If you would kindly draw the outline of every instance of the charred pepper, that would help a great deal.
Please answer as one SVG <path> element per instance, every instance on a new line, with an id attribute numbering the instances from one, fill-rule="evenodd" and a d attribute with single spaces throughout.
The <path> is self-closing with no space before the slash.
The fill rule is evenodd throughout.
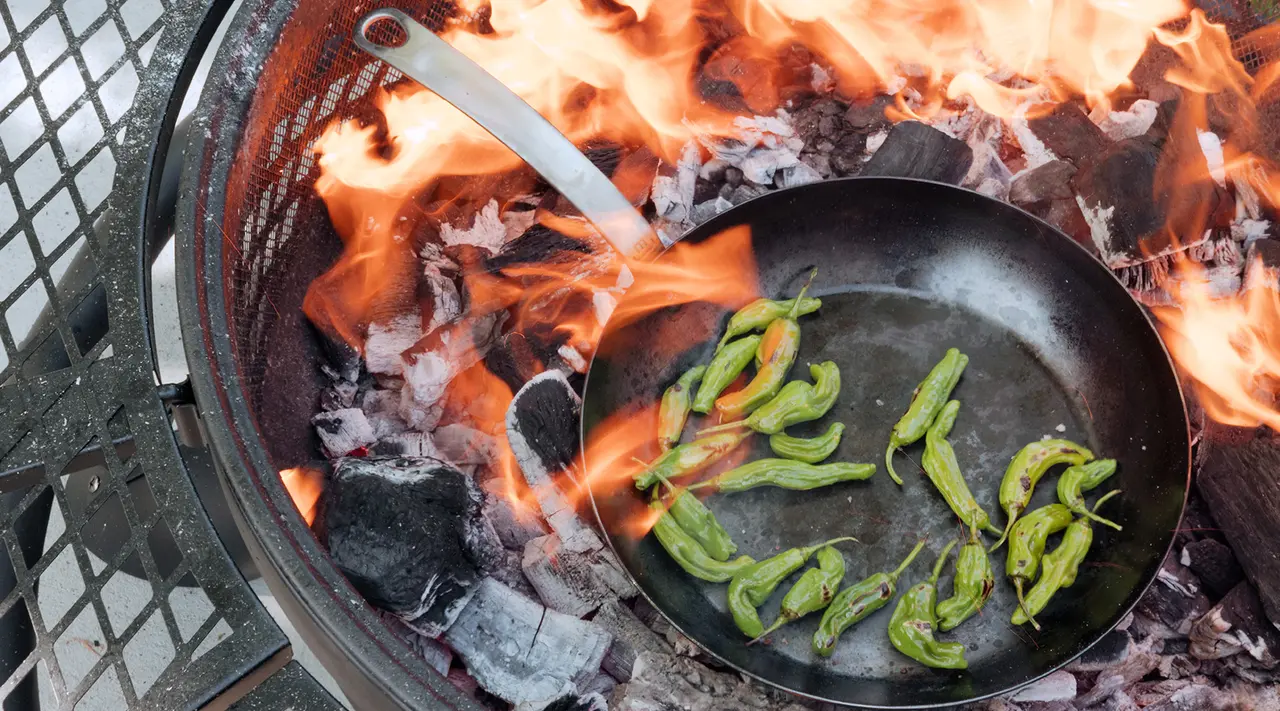
<path id="1" fill-rule="evenodd" d="M 710 413 L 719 394 L 737 378 L 751 361 L 762 340 L 761 336 L 752 335 L 735 341 L 719 349 L 708 366 L 703 376 L 692 406 L 693 411 L 703 414 Z"/>
<path id="2" fill-rule="evenodd" d="M 749 643 L 751 644 L 766 636 L 784 625 L 827 607 L 834 598 L 845 575 L 845 562 L 841 552 L 830 546 L 821 549 L 814 555 L 819 567 L 806 570 L 783 598 L 779 615 L 775 622 Z"/>
<path id="3" fill-rule="evenodd" d="M 977 502 L 967 485 L 959 466 L 954 450 L 946 438 L 951 431 L 956 421 L 960 405 L 959 401 L 952 400 L 943 408 L 926 434 L 926 447 L 921 464 L 931 481 L 960 520 L 973 531 L 979 528 L 999 535 L 1000 531 L 992 524 L 989 516 Z"/>
<path id="4" fill-rule="evenodd" d="M 754 461 L 727 471 L 705 481 L 692 485 L 690 489 L 710 488 L 714 491 L 729 493 L 739 492 L 762 486 L 772 486 L 793 490 L 809 490 L 831 485 L 839 482 L 865 480 L 875 473 L 876 467 L 872 464 L 858 464 L 842 462 L 818 465 L 784 459 L 767 458 Z"/>
<path id="5" fill-rule="evenodd" d="M 980 611 L 994 590 L 995 579 L 985 545 L 975 530 L 971 529 L 967 543 L 961 547 L 957 557 L 952 596 L 938 603 L 936 610 L 939 630 L 944 632 L 955 628 L 974 614 Z"/>
<path id="6" fill-rule="evenodd" d="M 952 540 L 944 549 L 935 564 L 931 577 L 908 590 L 899 601 L 888 626 L 888 636 L 894 647 L 904 654 L 929 667 L 949 669 L 963 669 L 968 666 L 964 656 L 964 645 L 957 642 L 940 642 L 933 637 L 933 630 L 938 625 L 935 610 L 937 593 L 936 582 L 952 548 L 956 542 Z"/>
<path id="7" fill-rule="evenodd" d="M 816 311 L 821 307 L 821 300 L 817 298 L 804 298 L 785 300 L 772 300 L 761 298 L 740 309 L 729 321 L 726 332 L 717 348 L 722 348 L 731 339 L 742 334 L 764 329 L 775 320 L 785 317 L 794 310 L 796 316 L 807 315 Z"/>
<path id="8" fill-rule="evenodd" d="M 1094 520 L 1117 530 L 1122 530 L 1121 526 L 1090 511 L 1085 501 L 1083 493 L 1097 487 L 1111 476 L 1117 468 L 1117 462 L 1113 459 L 1102 459 L 1068 468 L 1059 478 L 1057 486 L 1058 500 L 1076 515 Z"/>
<path id="9" fill-rule="evenodd" d="M 668 511 L 680 527 L 702 546 L 705 551 L 714 559 L 721 562 L 726 561 L 737 551 L 737 546 L 707 506 L 685 488 L 675 486 L 665 479 L 660 479 L 669 490 Z"/>
<path id="10" fill-rule="evenodd" d="M 1024 592 L 1026 587 L 1036 579 L 1048 537 L 1066 528 L 1072 521 L 1072 512 L 1063 504 L 1051 504 L 1032 511 L 1017 521 L 1012 530 L 1006 566 L 1006 574 L 1014 584 L 1020 606 L 1025 606 Z M 1031 619 L 1032 624 L 1038 629 L 1038 625 Z"/>
<path id="11" fill-rule="evenodd" d="M 1090 518 L 1077 518 L 1068 526 L 1058 547 L 1044 556 L 1040 578 L 1027 594 L 1023 605 L 1015 609 L 1011 619 L 1013 624 L 1023 624 L 1030 621 L 1039 629 L 1039 625 L 1034 622 L 1034 616 L 1042 611 L 1057 591 L 1070 586 L 1075 582 L 1079 567 L 1091 546 L 1093 535 Z M 1115 490 L 1100 497 L 1093 507 L 1094 512 L 1104 502 L 1120 492 Z"/>
<path id="12" fill-rule="evenodd" d="M 738 419 L 754 411 L 775 397 L 782 387 L 798 353 L 800 341 L 800 327 L 796 319 L 799 307 L 810 284 L 806 284 L 796 301 L 792 311 L 786 316 L 776 319 L 766 328 L 757 351 L 759 367 L 755 376 L 743 389 L 716 399 L 715 408 L 726 419 Z"/>
<path id="13" fill-rule="evenodd" d="M 757 608 L 767 600 L 786 577 L 805 564 L 811 555 L 818 550 L 844 541 L 857 541 L 852 537 L 841 537 L 811 546 L 794 548 L 744 568 L 734 575 L 728 589 L 728 607 L 739 629 L 750 638 L 757 638 L 763 631 L 763 626 L 758 616 Z"/>
<path id="14" fill-rule="evenodd" d="M 744 426 L 764 434 L 776 434 L 793 425 L 818 419 L 827 413 L 836 401 L 841 385 L 839 368 L 834 362 L 829 361 L 808 367 L 815 382 L 811 384 L 798 380 L 787 383 L 776 396 L 745 419 L 703 430 L 700 434 L 729 430 Z"/>
<path id="15" fill-rule="evenodd" d="M 665 510 L 661 502 L 653 501 L 649 507 L 659 513 L 652 529 L 657 539 L 675 562 L 689 574 L 703 580 L 716 583 L 728 581 L 737 573 L 756 562 L 746 554 L 728 562 L 717 561 L 687 532 L 679 525 L 671 514 Z"/>
<path id="16" fill-rule="evenodd" d="M 719 460 L 739 445 L 751 433 L 747 432 L 724 432 L 695 440 L 675 447 L 651 463 L 643 470 L 634 475 L 635 487 L 643 491 L 653 486 L 661 477 L 670 480 L 695 472 Z"/>
<path id="17" fill-rule="evenodd" d="M 928 429 L 946 402 L 961 376 L 969 360 L 957 348 L 950 348 L 943 358 L 930 372 L 917 388 L 907 411 L 894 426 L 885 455 L 885 462 L 891 478 L 899 485 L 903 483 L 894 470 L 892 463 L 893 453 L 899 448 L 913 443 L 924 437 Z"/>
<path id="18" fill-rule="evenodd" d="M 1038 480 L 1052 467 L 1061 464 L 1079 465 L 1094 458 L 1093 452 L 1084 447 L 1066 439 L 1050 439 L 1030 443 L 1015 455 L 1008 466 L 999 490 L 999 501 L 1008 518 L 1002 537 L 990 549 L 995 550 L 1003 544 L 1018 517 L 1029 503 Z"/>
<path id="19" fill-rule="evenodd" d="M 917 556 L 926 543 L 922 539 L 895 570 L 889 573 L 877 573 L 839 592 L 828 607 L 812 639 L 812 649 L 818 655 L 828 657 L 833 654 L 840 635 L 851 626 L 861 621 L 886 604 L 893 598 L 898 578 Z"/>
<path id="20" fill-rule="evenodd" d="M 687 371 L 672 385 L 664 392 L 659 409 L 658 437 L 659 445 L 663 452 L 668 451 L 679 442 L 691 407 L 691 391 L 703 376 L 707 366 L 697 366 Z"/>
<path id="21" fill-rule="evenodd" d="M 845 426 L 841 423 L 837 422 L 831 424 L 824 434 L 811 438 L 798 438 L 781 433 L 772 435 L 769 439 L 769 445 L 774 454 L 784 458 L 807 463 L 815 464 L 829 457 L 839 445 Z"/>

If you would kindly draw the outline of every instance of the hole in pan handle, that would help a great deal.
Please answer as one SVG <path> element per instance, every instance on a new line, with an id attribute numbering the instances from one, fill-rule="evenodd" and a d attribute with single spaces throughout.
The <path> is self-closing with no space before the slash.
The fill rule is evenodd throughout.
<path id="1" fill-rule="evenodd" d="M 563 134 L 526 102 L 473 61 L 400 10 L 385 7 L 366 14 L 357 24 L 352 38 L 362 50 L 398 69 L 463 112 L 524 160 L 589 219 L 608 241 L 628 259 L 647 260 L 662 252 L 663 244 L 647 222 L 622 194 Z M 398 24 L 406 36 L 403 44 L 393 47 L 379 45 L 366 37 L 373 25 L 389 20 Z"/>

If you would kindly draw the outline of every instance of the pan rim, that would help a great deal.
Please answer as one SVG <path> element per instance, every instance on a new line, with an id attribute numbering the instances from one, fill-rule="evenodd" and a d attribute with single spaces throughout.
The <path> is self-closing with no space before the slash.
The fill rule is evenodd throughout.
<path id="1" fill-rule="evenodd" d="M 1185 446 L 1186 471 L 1178 520 L 1184 518 L 1190 490 L 1192 470 L 1192 438 L 1186 399 L 1176 366 L 1152 318 L 1102 261 L 1056 227 L 1017 206 L 960 186 L 926 179 L 890 176 L 850 176 L 772 191 L 747 200 L 686 232 L 654 259 L 659 259 L 675 245 L 693 233 L 723 221 L 738 208 L 760 201 L 779 200 L 780 196 L 831 184 L 852 184 L 857 181 L 923 185 L 962 192 L 1022 215 L 1084 255 L 1126 295 L 1129 303 L 1121 308 L 1135 308 L 1157 343 L 1164 358 L 1157 367 L 1167 366 L 1173 382 L 1180 408 Z M 963 700 L 921 704 L 869 704 L 831 698 L 792 689 L 739 666 L 713 651 L 671 619 L 637 581 L 629 566 L 621 565 L 624 571 L 643 598 L 674 628 L 697 645 L 700 650 L 738 673 L 797 697 L 849 707 L 880 710 L 948 708 L 1008 695 L 1065 668 L 1095 646 L 1129 616 L 1157 578 L 1158 569 L 1134 588 L 1138 593 L 1093 640 L 1060 662 L 1019 683 Z M 589 477 L 584 477 L 596 522 L 611 552 L 621 560 L 620 555 L 607 531 L 596 501 L 596 494 Z M 586 457 L 585 443 L 587 434 L 584 417 L 579 417 L 579 438 L 584 443 L 579 455 L 584 472 Z M 596 358 L 594 353 L 584 376 L 583 397 L 590 391 L 592 373 L 595 372 Z M 1176 540 L 1176 532 L 1171 531 L 1160 559 L 1161 563 L 1168 558 Z"/>

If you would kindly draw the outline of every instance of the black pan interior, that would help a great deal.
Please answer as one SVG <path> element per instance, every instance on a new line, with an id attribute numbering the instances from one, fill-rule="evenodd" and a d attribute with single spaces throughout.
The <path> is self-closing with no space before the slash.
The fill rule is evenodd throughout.
<path id="1" fill-rule="evenodd" d="M 1154 578 L 1181 515 L 1189 476 L 1189 444 L 1184 405 L 1170 361 L 1147 317 L 1103 266 L 1065 236 L 1016 208 L 952 186 L 901 179 L 865 178 L 820 183 L 770 194 L 723 214 L 685 237 L 697 241 L 739 224 L 750 225 L 763 295 L 794 295 L 813 266 L 820 268 L 813 291 L 825 301 L 820 313 L 803 319 L 803 346 L 793 377 L 808 377 L 804 363 L 834 359 L 843 371 L 843 391 L 828 417 L 791 430 L 792 434 L 815 434 L 837 419 L 849 428 L 833 460 L 881 462 L 889 430 L 906 406 L 917 383 L 950 345 L 960 347 L 972 360 L 954 395 L 964 403 L 952 440 L 973 493 L 1002 527 L 996 492 L 1008 460 L 1023 444 L 1048 436 L 1073 438 L 1120 462 L 1119 472 L 1105 487 L 1125 490 L 1103 512 L 1125 528 L 1121 533 L 1096 525 L 1093 550 L 1074 586 L 1058 595 L 1041 618 L 1045 630 L 1015 629 L 1007 622 L 1017 602 L 1004 577 L 1004 549 L 992 556 L 999 584 L 984 612 L 943 637 L 967 644 L 970 668 L 964 672 L 931 671 L 894 651 L 884 634 L 893 603 L 845 634 L 834 658 L 822 660 L 808 650 L 817 615 L 775 634 L 772 645 L 747 648 L 725 610 L 724 585 L 705 584 L 682 573 L 650 535 L 637 543 L 622 524 L 642 512 L 643 501 L 631 487 L 592 491 L 600 522 L 624 565 L 645 594 L 677 627 L 723 661 L 768 682 L 799 693 L 840 703 L 892 707 L 954 704 L 998 693 L 1046 674 L 1076 656 L 1116 624 Z M 852 534 L 862 543 L 844 545 L 847 584 L 894 565 L 921 536 L 930 536 L 926 551 L 899 583 L 900 592 L 925 577 L 938 550 L 961 530 L 944 502 L 916 466 L 922 444 L 896 459 L 907 485 L 897 488 L 882 469 L 871 480 L 802 493 L 770 489 L 710 497 L 707 502 L 744 551 L 759 559 L 784 548 Z M 584 401 L 584 440 L 611 413 L 653 403 L 684 369 L 708 360 L 728 311 L 699 303 L 665 309 L 629 326 L 607 330 L 589 374 Z M 1054 501 L 1055 471 L 1039 485 L 1032 508 Z M 760 613 L 766 623 L 774 619 L 785 583 Z M 769 456 L 765 438 L 755 436 L 751 457 Z M 950 594 L 950 567 L 939 584 L 943 598 Z"/>

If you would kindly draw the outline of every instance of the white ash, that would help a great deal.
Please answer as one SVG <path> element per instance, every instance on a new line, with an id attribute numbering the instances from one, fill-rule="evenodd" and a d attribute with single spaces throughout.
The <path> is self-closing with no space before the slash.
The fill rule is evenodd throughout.
<path id="1" fill-rule="evenodd" d="M 1231 226 L 1231 234 L 1233 239 L 1241 244 L 1247 254 L 1257 240 L 1268 238 L 1272 224 L 1265 220 L 1245 219 L 1234 222 Z"/>
<path id="2" fill-rule="evenodd" d="M 1009 698 L 1014 702 L 1047 702 L 1073 699 L 1077 693 L 1077 681 L 1074 675 L 1069 672 L 1059 670 L 1019 690 Z"/>
<path id="3" fill-rule="evenodd" d="M 804 141 L 796 136 L 790 115 L 780 109 L 775 116 L 737 117 L 734 121 L 734 135 L 729 138 L 699 137 L 699 141 L 717 159 L 742 171 L 744 178 L 757 185 L 772 185 L 777 171 L 795 166 L 800 163 L 799 154 L 804 147 Z"/>
<path id="4" fill-rule="evenodd" d="M 499 214 L 499 206 L 496 199 L 491 199 L 474 217 L 470 227 L 459 227 L 449 224 L 441 225 L 440 238 L 445 245 L 472 245 L 486 249 L 492 254 L 496 254 L 507 240 L 509 230 Z"/>
<path id="5" fill-rule="evenodd" d="M 371 323 L 364 346 L 365 367 L 369 372 L 379 374 L 402 375 L 404 363 L 401 354 L 410 348 L 422 337 L 421 314 L 415 309 L 413 312 L 395 317 L 387 321 Z"/>
<path id="6" fill-rule="evenodd" d="M 363 411 L 357 407 L 317 413 L 311 420 L 327 456 L 331 458 L 343 457 L 348 453 L 373 444 L 378 440 L 372 426 Z"/>
<path id="7" fill-rule="evenodd" d="M 423 261 L 423 279 L 427 289 L 431 294 L 433 311 L 426 329 L 428 333 L 461 317 L 462 310 L 461 298 L 454 280 L 445 273 L 457 271 L 457 266 L 444 255 L 442 247 L 433 243 L 429 243 L 422 248 L 420 255 Z"/>
<path id="8" fill-rule="evenodd" d="M 574 372 L 581 373 L 585 373 L 587 369 L 588 363 L 587 359 L 573 346 L 567 343 L 562 345 L 557 349 L 557 353 Z"/>
<path id="9" fill-rule="evenodd" d="M 606 324 L 614 311 L 618 303 L 618 298 L 613 294 L 607 291 L 601 290 L 594 290 L 592 296 L 593 308 L 598 322 L 602 325 Z"/>
<path id="10" fill-rule="evenodd" d="M 1226 188 L 1225 158 L 1221 141 L 1215 133 L 1197 129 L 1197 135 L 1201 151 L 1205 157 L 1210 175 L 1220 187 Z"/>
<path id="11" fill-rule="evenodd" d="M 380 440 L 402 433 L 409 429 L 407 423 L 400 417 L 399 408 L 401 395 L 398 390 L 393 390 L 374 388 L 365 392 L 361 399 L 360 406 L 372 426 L 375 437 Z"/>
<path id="12" fill-rule="evenodd" d="M 370 449 L 371 453 L 380 456 L 401 456 L 444 460 L 432 441 L 429 434 L 409 431 L 382 437 Z M 451 462 L 458 470 L 463 470 L 463 466 Z"/>
<path id="13" fill-rule="evenodd" d="M 1153 124 L 1157 116 L 1159 104 L 1149 99 L 1138 99 L 1126 111 L 1111 111 L 1096 124 L 1113 142 L 1145 134 Z"/>
<path id="14" fill-rule="evenodd" d="M 821 182 L 824 178 L 812 166 L 802 162 L 798 162 L 793 165 L 785 168 L 775 174 L 775 184 L 781 189 Z M 717 198 L 716 205 L 719 210 L 720 205 L 729 202 L 721 198 Z"/>
<path id="15" fill-rule="evenodd" d="M 869 135 L 866 140 L 863 159 L 864 162 L 868 161 L 883 144 L 887 140 L 889 129 L 882 129 Z"/>
<path id="16" fill-rule="evenodd" d="M 968 172 L 962 180 L 961 185 L 998 200 L 1007 201 L 1014 176 L 999 155 L 999 150 L 1004 138 L 1003 122 L 996 117 L 975 108 L 965 114 L 972 117 L 965 140 L 973 153 L 973 161 Z"/>
<path id="17" fill-rule="evenodd" d="M 424 352 L 410 354 L 404 358 L 405 386 L 401 394 L 400 415 L 411 427 L 424 431 L 434 429 L 443 413 L 443 403 L 448 386 L 458 374 L 480 362 L 500 332 L 508 314 L 504 311 L 489 314 L 455 324 L 456 328 L 441 329 L 436 332 L 439 336 L 437 346 Z"/>
<path id="18" fill-rule="evenodd" d="M 489 467 L 495 466 L 501 453 L 499 441 L 494 436 L 460 423 L 453 423 L 435 429 L 431 435 L 433 445 L 441 458 L 456 465 L 477 465 Z"/>
<path id="19" fill-rule="evenodd" d="M 1028 168 L 1034 168 L 1059 158 L 1032 131 L 1026 116 L 1028 109 L 1033 105 L 1028 102 L 1020 105 L 1015 109 L 1011 122 L 1013 133 L 1023 151 Z"/>
<path id="20" fill-rule="evenodd" d="M 810 85 L 813 90 L 820 94 L 827 94 L 834 90 L 835 86 L 834 79 L 826 68 L 816 63 L 810 63 L 811 76 Z"/>
<path id="21" fill-rule="evenodd" d="M 693 199 L 698 175 L 701 164 L 701 153 L 696 142 L 691 140 L 683 147 L 673 175 L 655 175 L 651 190 L 651 197 L 658 216 L 675 223 L 688 223 L 693 207 Z"/>

